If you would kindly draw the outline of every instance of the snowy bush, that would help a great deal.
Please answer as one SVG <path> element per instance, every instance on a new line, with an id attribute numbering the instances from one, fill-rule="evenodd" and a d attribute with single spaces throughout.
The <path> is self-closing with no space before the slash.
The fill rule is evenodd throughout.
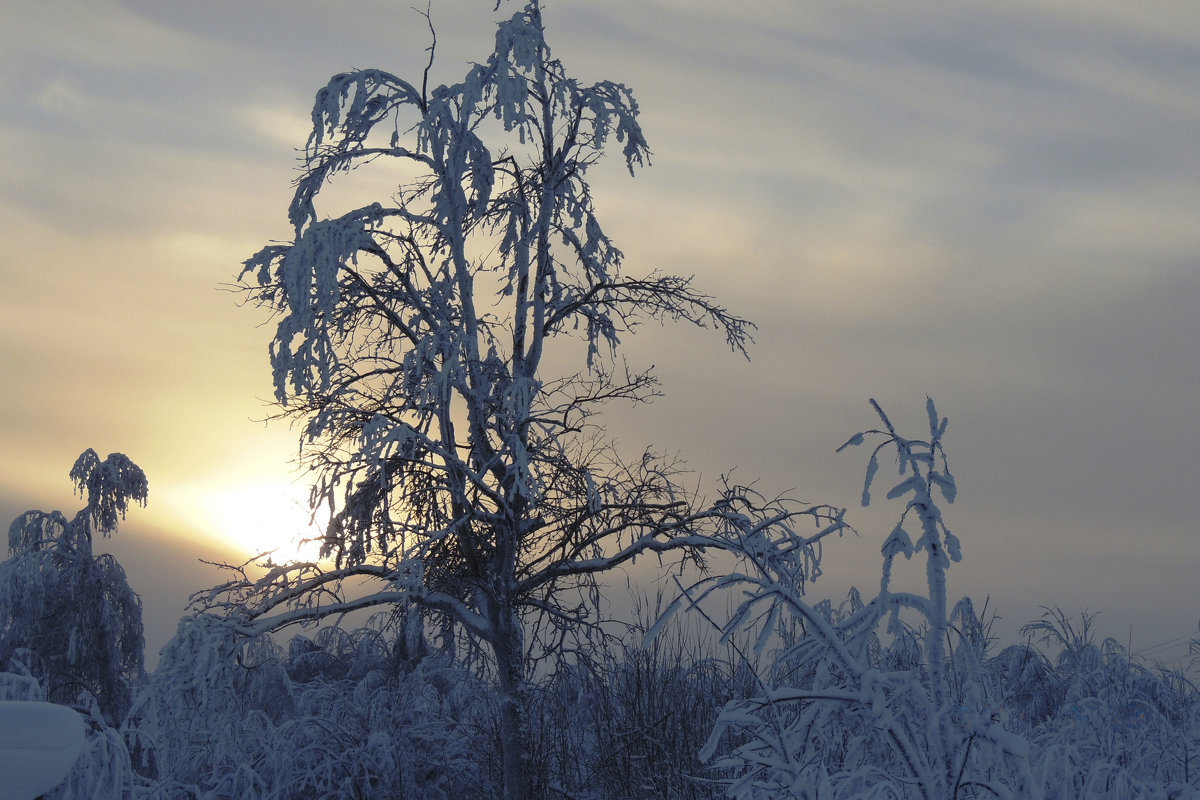
<path id="1" fill-rule="evenodd" d="M 1091 616 L 1085 612 L 1078 627 L 1056 608 L 1023 628 L 1030 641 L 991 655 L 988 627 L 967 597 L 950 607 L 945 590 L 946 569 L 961 557 L 958 540 L 945 526 L 939 501 L 953 502 L 957 490 L 942 445 L 947 423 L 928 402 L 929 439 L 913 441 L 899 436 L 882 410 L 872 403 L 885 427 L 853 436 L 843 447 L 863 445 L 870 436 L 883 438 L 870 457 L 863 495 L 866 505 L 884 447 L 894 448 L 901 477 L 887 497 L 908 499 L 901 520 L 884 542 L 880 592 L 867 601 L 853 588 L 844 604 L 808 603 L 791 575 L 813 568 L 806 553 L 801 566 L 788 565 L 784 545 L 756 542 L 740 551 L 748 572 L 714 577 L 693 586 L 678 604 L 698 604 L 721 588 L 738 587 L 745 592 L 723 634 L 752 628 L 757 646 L 742 655 L 747 665 L 770 646 L 773 657 L 756 674 L 755 690 L 726 704 L 702 754 L 724 777 L 727 795 L 737 798 L 1039 798 L 1199 798 L 1200 691 L 1184 672 L 1142 666 L 1114 641 L 1094 642 Z M 927 592 L 923 595 L 893 590 L 892 575 L 898 554 L 908 559 L 923 553 Z M 1034 646 L 1034 639 L 1053 649 L 1050 657 Z"/>
<path id="2" fill-rule="evenodd" d="M 94 702 L 79 710 L 85 721 L 85 738 L 83 748 L 63 783 L 43 796 L 44 800 L 123 800 L 134 797 L 133 773 L 128 752 L 120 732 L 109 726 Z M 45 694 L 37 679 L 27 674 L 0 672 L 0 701 L 46 702 Z"/>
<path id="3" fill-rule="evenodd" d="M 482 759 L 473 747 L 486 712 L 478 700 L 483 694 L 478 680 L 437 657 L 414 661 L 399 657 L 396 633 L 376 621 L 359 630 L 321 629 L 314 638 L 296 636 L 285 650 L 267 636 L 246 637 L 229 621 L 202 614 L 184 618 L 177 635 L 163 651 L 159 667 L 133 716 L 130 738 L 145 743 L 148 751 L 144 773 L 148 796 L 166 798 L 287 798 L 338 797 L 459 798 L 495 796 L 480 776 Z"/>
<path id="4" fill-rule="evenodd" d="M 855 591 L 841 608 L 806 602 L 794 574 L 812 572 L 811 554 L 770 542 L 742 548 L 740 554 L 749 571 L 702 581 L 686 597 L 697 604 L 717 590 L 738 586 L 745 595 L 724 631 L 727 637 L 746 625 L 758 624 L 755 652 L 761 654 L 774 639 L 782 642 L 769 668 L 759 672 L 757 692 L 726 704 L 702 754 L 719 768 L 732 771 L 726 792 L 733 798 L 911 798 L 1036 797 L 1028 760 L 1029 742 L 1005 727 L 1001 701 L 985 667 L 987 642 L 984 628 L 969 600 L 948 606 L 945 577 L 949 564 L 960 559 L 959 541 L 946 527 L 935 494 L 952 503 L 957 491 L 942 444 L 947 425 L 928 401 L 929 439 L 919 440 L 901 437 L 881 408 L 871 401 L 884 427 L 853 436 L 843 447 L 862 445 L 869 436 L 883 439 L 871 453 L 862 497 L 866 505 L 884 448 L 894 449 L 901 479 L 887 495 L 908 500 L 900 521 L 885 541 L 879 594 L 865 603 Z M 892 573 L 897 555 L 910 559 L 924 553 L 927 595 L 893 590 Z"/>
<path id="5" fill-rule="evenodd" d="M 1200 690 L 1182 671 L 1147 667 L 1130 658 L 1122 645 L 1110 638 L 1098 644 L 1093 636 L 1093 615 L 1083 611 L 1077 626 L 1059 609 L 1047 607 L 1041 619 L 1025 625 L 1022 630 L 1056 652 L 1053 660 L 1043 657 L 1049 666 L 1033 695 L 1037 713 L 1021 713 L 1031 721 L 1027 734 L 1034 748 L 1035 771 L 1048 797 L 1200 797 Z M 1024 711 L 1030 699 L 1015 705 Z"/>

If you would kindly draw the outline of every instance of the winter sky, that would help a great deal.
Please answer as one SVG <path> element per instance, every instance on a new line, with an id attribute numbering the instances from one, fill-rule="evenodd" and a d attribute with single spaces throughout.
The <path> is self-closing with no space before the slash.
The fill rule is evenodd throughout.
<path id="1" fill-rule="evenodd" d="M 627 270 L 696 274 L 696 283 L 760 326 L 749 364 L 702 330 L 647 328 L 628 344 L 635 363 L 658 365 L 667 396 L 649 409 L 612 408 L 608 431 L 633 449 L 649 444 L 686 457 L 704 488 L 730 467 L 768 492 L 848 506 L 861 536 L 831 543 L 816 591 L 834 595 L 878 581 L 879 548 L 900 508 L 857 509 L 866 452 L 832 453 L 845 438 L 874 422 L 867 400 L 874 396 L 911 435 L 920 435 L 927 392 L 951 420 L 947 444 L 961 494 L 945 518 L 963 542 L 964 561 L 951 570 L 952 592 L 990 598 L 1006 636 L 1048 604 L 1101 611 L 1100 630 L 1152 655 L 1181 656 L 1200 616 L 1200 223 L 1200 7 L 1190 0 L 907 3 L 667 0 L 545 0 L 545 18 L 554 51 L 581 80 L 619 80 L 634 88 L 655 163 L 632 181 L 616 159 L 593 174 L 600 219 L 627 256 Z M 429 35 L 409 2 L 298 0 L 171 2 L 16 0 L 0 19 L 0 353 L 0 511 L 6 521 L 27 508 L 78 509 L 66 472 L 83 448 L 128 453 L 150 476 L 150 498 L 110 543 L 146 604 L 150 660 L 172 631 L 188 593 L 219 580 L 197 557 L 233 559 L 300 526 L 305 489 L 288 472 L 296 434 L 260 423 L 270 389 L 265 316 L 220 288 L 266 240 L 287 238 L 286 205 L 313 95 L 334 72 L 366 66 L 418 77 Z M 491 48 L 492 0 L 432 0 L 439 49 L 434 81 L 455 82 Z"/>

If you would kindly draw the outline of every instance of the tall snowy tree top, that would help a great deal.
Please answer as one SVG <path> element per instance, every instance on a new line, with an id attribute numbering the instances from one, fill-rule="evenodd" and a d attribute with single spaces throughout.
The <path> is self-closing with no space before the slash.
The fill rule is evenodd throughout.
<path id="1" fill-rule="evenodd" d="M 546 44 L 539 3 L 533 2 L 498 26 L 494 51 L 485 62 L 472 65 L 464 81 L 427 90 L 428 67 L 421 88 L 380 68 L 337 74 L 316 95 L 302 169 L 289 210 L 295 241 L 265 247 L 245 262 L 241 277 L 255 276 L 257 298 L 281 314 L 270 350 L 276 400 L 286 405 L 299 394 L 328 392 L 346 378 L 342 363 L 356 327 L 361 345 L 367 316 L 385 321 L 392 351 L 409 347 L 410 388 L 428 383 L 430 361 L 446 381 L 466 370 L 474 394 L 488 359 L 504 361 L 518 389 L 535 376 L 545 336 L 580 330 L 588 344 L 588 369 L 599 368 L 597 359 L 615 355 L 621 336 L 644 318 L 682 320 L 721 330 L 735 351 L 746 346 L 751 326 L 690 289 L 690 278 L 653 274 L 636 280 L 621 275 L 622 254 L 605 235 L 596 217 L 584 174 L 613 137 L 621 144 L 625 165 L 631 172 L 650 158 L 631 90 L 608 80 L 585 86 L 569 76 Z M 413 177 L 402 184 L 389 204 L 377 202 L 328 218 L 317 213 L 318 193 L 333 176 L 382 158 L 399 161 Z M 504 304 L 475 310 L 476 279 L 498 279 Z"/>
<path id="2" fill-rule="evenodd" d="M 130 500 L 145 506 L 148 492 L 148 482 L 144 472 L 123 453 L 111 453 L 102 463 L 95 451 L 89 448 L 78 457 L 69 474 L 77 491 L 87 502 L 86 510 L 93 528 L 106 536 L 115 531 L 119 520 L 124 520 Z"/>

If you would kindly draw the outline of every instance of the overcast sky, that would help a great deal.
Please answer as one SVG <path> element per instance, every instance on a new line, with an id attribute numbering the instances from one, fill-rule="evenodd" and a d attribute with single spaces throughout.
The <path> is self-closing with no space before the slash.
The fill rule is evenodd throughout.
<path id="1" fill-rule="evenodd" d="M 1200 433 L 1200 7 L 1192 2 L 865 2 L 642 0 L 546 0 L 550 46 L 580 79 L 623 81 L 636 92 L 654 164 L 631 180 L 617 159 L 592 174 L 600 217 L 635 271 L 681 272 L 760 326 L 749 364 L 700 330 L 646 328 L 629 346 L 633 360 L 658 366 L 667 396 L 648 410 L 611 409 L 608 431 L 632 448 L 651 444 L 686 457 L 704 487 L 731 466 L 769 492 L 849 506 L 860 535 L 830 545 L 818 591 L 834 595 L 878 581 L 879 548 L 900 508 L 856 509 L 866 453 L 832 453 L 851 433 L 875 423 L 866 400 L 875 396 L 909 435 L 920 435 L 927 392 L 951 420 L 947 444 L 961 492 L 946 521 L 963 541 L 964 561 L 951 569 L 952 592 L 990 598 L 1007 635 L 1047 604 L 1098 611 L 1101 630 L 1141 649 L 1176 639 L 1150 655 L 1179 656 L 1200 619 L 1198 512 Z M 426 58 L 427 30 L 407 2 L 19 0 L 6 6 L 0 31 L 0 353 L 0 508 L 6 520 L 28 507 L 78 509 L 65 474 L 83 448 L 128 453 L 150 476 L 150 500 L 110 542 L 146 603 L 150 659 L 173 630 L 187 594 L 219 578 L 196 558 L 241 558 L 232 548 L 299 525 L 304 489 L 288 473 L 296 434 L 260 423 L 271 388 L 264 315 L 221 288 L 265 241 L 289 236 L 285 210 L 314 92 L 336 71 L 373 66 L 415 78 Z M 491 0 L 432 0 L 439 41 L 435 81 L 452 83 L 491 51 Z"/>

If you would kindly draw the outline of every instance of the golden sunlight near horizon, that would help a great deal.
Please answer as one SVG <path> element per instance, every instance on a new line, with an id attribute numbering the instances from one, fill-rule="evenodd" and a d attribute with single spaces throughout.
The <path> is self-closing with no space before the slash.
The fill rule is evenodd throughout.
<path id="1" fill-rule="evenodd" d="M 252 479 L 238 484 L 215 479 L 194 484 L 170 492 L 166 500 L 174 513 L 186 520 L 192 529 L 247 558 L 273 551 L 274 561 L 317 560 L 320 545 L 312 539 L 321 533 L 322 525 L 312 521 L 307 505 L 307 489 L 300 484 L 284 479 Z"/>

